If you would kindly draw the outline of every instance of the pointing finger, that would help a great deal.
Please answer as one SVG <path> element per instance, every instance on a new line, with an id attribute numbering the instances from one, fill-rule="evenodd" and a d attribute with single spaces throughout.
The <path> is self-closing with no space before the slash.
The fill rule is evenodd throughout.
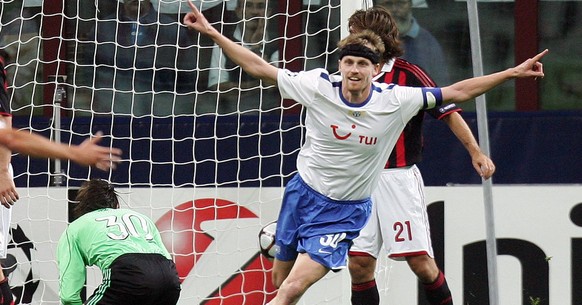
<path id="1" fill-rule="evenodd" d="M 192 10 L 193 12 L 197 13 L 198 11 L 198 10 L 194 4 L 193 4 L 191 0 L 186 1 L 188 2 L 188 4 Z"/>
<path id="2" fill-rule="evenodd" d="M 533 60 L 538 61 L 548 53 L 549 51 L 550 50 L 546 49 L 545 50 L 537 54 L 533 59 Z"/>

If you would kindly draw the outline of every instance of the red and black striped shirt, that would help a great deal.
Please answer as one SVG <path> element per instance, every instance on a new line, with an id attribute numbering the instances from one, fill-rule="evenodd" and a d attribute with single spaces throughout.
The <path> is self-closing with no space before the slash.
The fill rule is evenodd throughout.
<path id="1" fill-rule="evenodd" d="M 438 120 L 452 113 L 462 111 L 455 104 L 448 104 L 440 107 L 427 110 L 420 112 L 409 121 L 400 136 L 384 168 L 396 168 L 414 165 L 422 160 L 422 151 L 423 147 L 422 138 L 422 125 L 425 113 L 426 112 Z M 436 87 L 435 83 L 422 68 L 397 57 L 391 70 L 382 74 L 377 80 L 378 82 L 391 83 L 397 84 L 402 86 L 419 87 Z"/>
<path id="2" fill-rule="evenodd" d="M 6 74 L 5 67 L 7 56 L 4 50 L 0 50 L 0 115 L 7 116 L 11 115 L 10 102 L 9 96 L 7 90 L 8 86 Z"/>

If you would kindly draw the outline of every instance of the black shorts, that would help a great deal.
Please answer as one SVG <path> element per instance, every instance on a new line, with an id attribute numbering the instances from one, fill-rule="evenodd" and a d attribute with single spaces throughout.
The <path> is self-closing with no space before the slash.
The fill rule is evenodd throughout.
<path id="1" fill-rule="evenodd" d="M 158 254 L 125 254 L 115 259 L 108 270 L 103 271 L 103 281 L 88 300 L 85 304 L 106 305 L 128 304 L 145 305 L 152 304 L 161 305 L 165 304 L 169 305 L 173 305 L 177 303 L 180 293 L 180 283 L 174 262 Z"/>

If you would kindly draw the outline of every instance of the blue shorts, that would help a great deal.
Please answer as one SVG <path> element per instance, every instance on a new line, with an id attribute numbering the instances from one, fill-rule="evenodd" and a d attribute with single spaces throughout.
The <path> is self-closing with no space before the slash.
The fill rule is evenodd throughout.
<path id="1" fill-rule="evenodd" d="M 286 186 L 280 213 L 277 221 L 276 238 L 277 251 L 276 258 L 281 261 L 291 261 L 297 258 L 298 253 L 308 253 L 313 260 L 332 270 L 338 270 L 346 267 L 347 254 L 352 241 L 357 236 L 366 223 L 371 213 L 371 199 L 367 199 L 355 201 L 341 201 L 330 199 L 309 187 L 297 173 Z"/>

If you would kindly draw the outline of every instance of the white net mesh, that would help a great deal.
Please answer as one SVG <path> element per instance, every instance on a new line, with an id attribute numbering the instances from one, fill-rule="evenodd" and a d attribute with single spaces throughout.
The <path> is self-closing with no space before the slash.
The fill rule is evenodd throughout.
<path id="1" fill-rule="evenodd" d="M 276 218 L 283 184 L 295 172 L 295 158 L 302 140 L 301 111 L 292 101 L 282 101 L 276 90 L 249 77 L 218 52 L 209 39 L 187 30 L 181 23 L 189 5 L 183 1 L 124 1 L 30 1 L 15 0 L 0 2 L 0 45 L 10 56 L 7 67 L 14 127 L 34 130 L 58 141 L 77 144 L 100 129 L 105 135 L 102 145 L 119 147 L 124 150 L 123 161 L 114 172 L 101 172 L 65 162 L 53 162 L 14 156 L 15 180 L 22 199 L 13 210 L 12 244 L 6 262 L 17 303 L 58 304 L 58 273 L 55 259 L 56 243 L 69 220 L 67 200 L 74 197 L 76 187 L 87 178 L 104 178 L 115 184 L 123 195 L 125 205 L 151 216 L 159 225 L 168 247 L 177 261 L 183 288 L 180 304 L 262 304 L 274 297 L 269 274 L 270 263 L 258 256 L 257 234 L 262 226 Z M 261 55 L 274 65 L 295 70 L 318 67 L 336 70 L 335 46 L 339 37 L 340 1 L 286 1 L 243 0 L 239 1 L 193 1 L 217 29 Z M 348 285 L 344 294 L 315 287 L 320 292 L 306 295 L 302 303 L 319 304 L 345 303 L 350 294 Z M 87 296 L 100 281 L 99 271 L 89 271 Z M 322 284 L 339 282 L 337 274 L 330 274 Z"/>

